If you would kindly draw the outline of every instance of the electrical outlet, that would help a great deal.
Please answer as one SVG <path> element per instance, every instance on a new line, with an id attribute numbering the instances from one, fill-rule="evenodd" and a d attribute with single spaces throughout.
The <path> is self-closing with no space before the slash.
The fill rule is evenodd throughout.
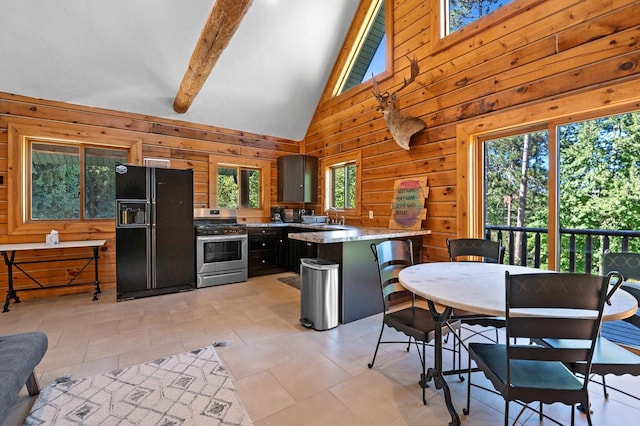
<path id="1" fill-rule="evenodd" d="M 369 219 L 373 219 L 374 217 L 374 213 L 371 209 L 369 212 Z"/>

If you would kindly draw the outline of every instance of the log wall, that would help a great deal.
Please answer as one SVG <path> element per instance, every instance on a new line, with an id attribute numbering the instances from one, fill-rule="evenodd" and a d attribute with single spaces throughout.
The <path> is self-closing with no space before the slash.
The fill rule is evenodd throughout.
<path id="1" fill-rule="evenodd" d="M 609 106 L 627 102 L 630 109 L 640 109 L 640 2 L 628 0 L 514 0 L 493 14 L 440 41 L 434 35 L 434 17 L 437 13 L 437 0 L 387 0 L 392 16 L 392 70 L 377 81 L 381 90 L 395 91 L 409 75 L 407 56 L 418 59 L 421 71 L 416 80 L 399 94 L 400 109 L 405 114 L 422 118 L 428 125 L 427 130 L 414 136 L 410 151 L 399 149 L 386 128 L 367 83 L 351 89 L 336 98 L 331 96 L 341 63 L 347 55 L 358 27 L 352 28 L 302 144 L 298 142 L 195 124 L 77 106 L 0 93 L 0 243 L 25 242 L 33 237 L 7 235 L 7 210 L 12 201 L 7 199 L 7 127 L 1 125 L 14 117 L 44 122 L 63 129 L 76 123 L 103 129 L 117 129 L 129 132 L 143 141 L 143 157 L 169 158 L 173 167 L 195 169 L 195 207 L 208 206 L 208 155 L 215 154 L 272 160 L 270 203 L 276 204 L 276 158 L 283 154 L 304 153 L 324 158 L 356 152 L 362 155 L 361 218 L 352 220 L 348 224 L 386 227 L 389 223 L 394 180 L 427 174 L 430 193 L 426 204 L 428 216 L 422 227 L 433 230 L 433 234 L 423 239 L 423 261 L 446 259 L 445 237 L 464 236 L 466 231 L 461 222 L 478 213 L 469 211 L 463 190 L 466 156 L 458 153 L 466 146 L 469 129 L 499 130 L 504 126 L 514 127 L 594 111 L 607 113 Z M 64 235 L 66 239 L 107 238 L 107 244 L 101 255 L 101 278 L 106 287 L 115 285 L 114 233 L 103 232 L 92 235 Z M 53 280 L 72 275 L 77 265 L 71 263 L 53 271 L 38 271 L 40 277 Z M 6 269 L 0 268 L 0 291 L 6 289 Z M 356 21 L 367 8 L 370 0 L 363 0 Z M 307 206 L 321 212 L 324 207 L 319 203 Z M 374 219 L 368 219 L 368 211 L 373 211 Z M 24 293 L 25 299 L 36 293 Z"/>
<path id="2" fill-rule="evenodd" d="M 395 91 L 409 75 L 407 56 L 418 60 L 421 70 L 417 79 L 398 94 L 401 113 L 423 119 L 428 125 L 427 130 L 413 136 L 410 151 L 401 150 L 393 140 L 376 108 L 377 104 L 370 91 L 371 83 L 365 83 L 336 97 L 331 96 L 339 69 L 339 64 L 334 70 L 304 141 L 304 149 L 307 154 L 323 157 L 360 151 L 362 158 L 362 203 L 360 225 L 389 226 L 394 180 L 427 174 L 430 193 L 427 202 L 427 218 L 422 227 L 433 230 L 433 234 L 424 238 L 423 261 L 447 260 L 445 237 L 465 236 L 468 230 L 463 221 L 480 212 L 470 212 L 460 182 L 465 183 L 464 162 L 460 164 L 458 150 L 466 148 L 468 132 L 460 130 L 469 126 L 486 131 L 547 121 L 563 116 L 600 110 L 605 116 L 610 105 L 627 102 L 630 109 L 640 109 L 640 2 L 628 0 L 570 0 L 564 1 L 514 0 L 491 15 L 442 40 L 438 40 L 432 28 L 439 0 L 388 0 L 387 9 L 393 12 L 393 72 L 378 79 L 379 90 Z M 357 28 L 351 28 L 338 64 L 346 57 Z M 504 113 L 509 115 L 509 124 L 501 120 Z M 365 10 L 369 0 L 363 0 L 360 10 Z M 368 211 L 374 211 L 374 219 L 368 219 Z"/>
<path id="3" fill-rule="evenodd" d="M 8 121 L 31 122 L 66 131 L 78 125 L 90 126 L 98 132 L 107 133 L 116 129 L 142 141 L 142 157 L 171 159 L 171 168 L 194 169 L 194 207 L 209 207 L 209 154 L 231 155 L 249 159 L 256 158 L 272 161 L 270 201 L 273 205 L 276 201 L 277 191 L 276 160 L 280 155 L 300 153 L 300 142 L 195 124 L 53 102 L 4 93 L 0 93 L 0 192 L 0 243 L 44 242 L 44 235 L 8 235 L 8 209 L 16 200 L 8 200 L 7 186 L 9 169 L 8 158 Z M 61 240 L 107 239 L 107 243 L 100 251 L 100 279 L 104 288 L 115 287 L 115 230 L 97 231 L 81 235 L 65 233 L 60 236 Z M 77 273 L 83 262 L 76 261 L 34 265 L 27 269 L 33 276 L 44 283 L 60 283 Z M 15 258 L 22 260 L 49 258 L 64 256 L 83 256 L 91 253 L 89 249 L 77 249 L 71 250 L 51 249 L 37 252 L 20 252 Z M 58 294 L 92 291 L 92 285 L 34 292 L 17 293 L 21 299 L 26 299 Z M 14 273 L 14 284 L 16 288 L 34 286 L 22 273 Z M 4 297 L 7 286 L 7 276 L 6 267 L 0 268 L 0 292 Z M 78 277 L 78 281 L 92 280 L 93 270 L 91 266 Z"/>

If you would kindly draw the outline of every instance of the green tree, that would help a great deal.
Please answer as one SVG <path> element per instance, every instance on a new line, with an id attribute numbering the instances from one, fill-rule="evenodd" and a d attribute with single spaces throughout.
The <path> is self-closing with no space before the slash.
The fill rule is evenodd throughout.
<path id="1" fill-rule="evenodd" d="M 559 128 L 560 156 L 561 160 L 560 175 L 561 196 L 560 209 L 560 223 L 562 228 L 617 230 L 640 230 L 640 178 L 638 170 L 640 163 L 640 112 L 612 116 L 566 125 Z M 581 249 L 576 251 L 578 271 L 584 267 L 584 238 L 579 238 L 577 242 Z M 601 242 L 596 239 L 593 243 L 593 251 L 597 253 L 601 252 Z M 569 239 L 562 239 L 562 253 L 569 251 Z M 635 251 L 640 249 L 639 242 L 631 240 L 629 249 Z M 563 256 L 563 268 L 567 266 L 568 260 Z M 612 245 L 619 244 L 615 240 Z M 595 261 L 594 270 L 598 265 Z"/>
<path id="2" fill-rule="evenodd" d="M 32 219 L 77 219 L 81 216 L 79 210 L 80 200 L 80 180 L 78 164 L 34 163 L 32 167 L 32 209 L 31 213 Z"/>
<path id="3" fill-rule="evenodd" d="M 492 140 L 485 143 L 485 213 L 487 223 L 494 225 L 528 227 L 547 227 L 547 213 L 546 209 L 547 201 L 548 164 L 546 160 L 548 153 L 547 132 L 539 131 Z M 516 233 L 516 247 L 519 247 L 521 235 Z M 532 257 L 534 248 L 530 245 L 528 257 Z M 522 256 L 517 249 L 516 262 Z M 543 254 L 546 263 L 546 250 Z"/>

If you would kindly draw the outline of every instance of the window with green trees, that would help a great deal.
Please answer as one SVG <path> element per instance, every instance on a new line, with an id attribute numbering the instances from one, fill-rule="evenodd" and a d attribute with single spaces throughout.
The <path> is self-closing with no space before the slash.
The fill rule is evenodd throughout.
<path id="1" fill-rule="evenodd" d="M 341 209 L 352 209 L 356 207 L 356 196 L 357 184 L 356 161 L 342 164 L 331 167 L 332 183 L 332 198 L 333 202 L 332 206 Z"/>
<path id="2" fill-rule="evenodd" d="M 585 235 L 576 232 L 573 249 L 566 230 L 629 231 L 640 231 L 640 112 L 636 111 L 558 125 L 550 128 L 556 141 L 557 156 L 550 155 L 548 130 L 538 130 L 484 141 L 484 205 L 485 225 L 549 229 L 549 214 L 557 216 L 561 235 L 557 237 L 542 233 L 541 265 L 547 265 L 547 242 L 559 238 L 560 256 L 560 270 L 569 270 L 569 251 L 574 250 L 576 272 L 585 269 L 585 255 L 593 255 L 592 272 L 598 272 L 599 260 L 603 250 L 603 238 L 594 238 L 588 244 Z M 528 253 L 518 253 L 522 232 L 516 232 L 515 257 L 518 264 L 521 256 L 533 257 L 533 244 L 527 245 Z M 621 250 L 621 236 L 607 236 L 611 250 Z M 552 170 L 557 177 L 558 196 L 549 191 L 549 179 Z M 640 251 L 640 238 L 629 238 L 628 251 Z M 557 164 L 552 164 L 550 158 L 558 158 Z M 555 211 L 549 212 L 549 206 L 557 206 Z"/>
<path id="3" fill-rule="evenodd" d="M 92 145 L 49 143 L 45 141 L 31 141 L 29 150 L 31 162 L 30 187 L 30 220 L 97 219 L 109 219 L 115 217 L 115 180 L 114 167 L 117 162 L 126 163 L 128 153 L 126 149 L 99 148 Z"/>
<path id="4" fill-rule="evenodd" d="M 251 168 L 231 165 L 218 165 L 217 172 L 217 207 L 260 209 L 261 187 L 260 170 L 255 168 Z"/>

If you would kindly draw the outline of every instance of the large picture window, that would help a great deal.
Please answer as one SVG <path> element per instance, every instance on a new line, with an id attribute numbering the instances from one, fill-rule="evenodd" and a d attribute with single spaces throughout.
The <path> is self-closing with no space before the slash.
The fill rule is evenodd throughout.
<path id="1" fill-rule="evenodd" d="M 123 149 L 100 148 L 81 144 L 65 144 L 43 141 L 29 141 L 29 148 L 31 169 L 30 176 L 30 220 L 72 220 L 111 219 L 115 217 L 115 177 L 114 173 L 115 163 L 127 163 L 127 150 Z"/>
<path id="2" fill-rule="evenodd" d="M 8 162 L 11 166 L 8 176 L 7 188 L 9 204 L 7 215 L 7 229 L 9 235 L 44 235 L 55 228 L 60 234 L 95 235 L 108 235 L 115 230 L 114 214 L 115 204 L 114 167 L 116 162 L 138 164 L 142 162 L 142 142 L 134 133 L 113 129 L 105 132 L 95 127 L 77 124 L 48 124 L 28 119 L 13 118 L 8 122 Z"/>
<path id="3" fill-rule="evenodd" d="M 518 127 L 499 129 L 486 133 L 486 126 L 508 126 L 511 120 L 518 121 L 515 115 L 502 114 L 489 120 L 479 119 L 459 127 L 458 134 L 460 140 L 473 133 L 473 129 L 483 129 L 483 133 L 467 139 L 473 149 L 460 149 L 457 153 L 467 159 L 467 170 L 461 170 L 458 182 L 462 190 L 469 175 L 468 199 L 458 217 L 466 216 L 458 235 L 502 240 L 507 250 L 506 259 L 508 263 L 572 272 L 599 273 L 602 256 L 606 250 L 620 252 L 640 250 L 640 160 L 640 111 L 633 109 L 635 105 L 630 108 L 626 105 L 590 113 L 565 115 L 539 122 L 529 129 Z"/>

